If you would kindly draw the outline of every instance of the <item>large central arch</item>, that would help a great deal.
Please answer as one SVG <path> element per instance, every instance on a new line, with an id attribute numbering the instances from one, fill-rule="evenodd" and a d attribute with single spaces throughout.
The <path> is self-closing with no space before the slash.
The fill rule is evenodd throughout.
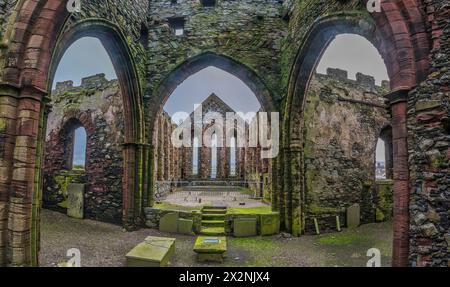
<path id="1" fill-rule="evenodd" d="M 190 76 L 208 67 L 212 66 L 220 69 L 233 75 L 245 83 L 255 95 L 260 103 L 263 110 L 267 112 L 273 112 L 277 111 L 275 102 L 272 94 L 263 81 L 255 72 L 245 65 L 236 61 L 228 56 L 220 55 L 213 52 L 205 52 L 187 60 L 174 69 L 161 83 L 154 94 L 154 105 L 149 108 L 153 111 L 149 113 L 148 119 L 150 132 L 149 133 L 152 138 L 150 142 L 154 140 L 156 117 L 162 110 L 165 103 L 178 86 L 186 80 Z M 147 195 L 148 201 L 148 205 L 152 204 L 151 198 L 153 198 L 154 190 L 153 192 L 154 181 L 147 186 L 149 187 Z M 153 171 L 149 171 L 149 178 L 154 180 Z M 154 151 L 150 156 L 150 162 L 154 154 L 158 151 Z"/>
<path id="2" fill-rule="evenodd" d="M 398 7 L 396 3 L 391 9 L 386 9 L 391 1 L 384 1 L 383 6 L 383 13 L 376 13 L 373 19 L 367 13 L 359 12 L 343 12 L 317 19 L 307 34 L 296 58 L 291 74 L 290 83 L 284 112 L 283 135 L 284 148 L 283 161 L 284 165 L 283 192 L 285 202 L 283 207 L 286 211 L 286 228 L 296 234 L 301 234 L 304 226 L 304 208 L 305 194 L 304 159 L 303 148 L 304 144 L 303 133 L 304 127 L 303 112 L 305 105 L 305 95 L 314 70 L 329 44 L 337 35 L 345 33 L 357 34 L 366 38 L 378 49 L 386 64 L 391 81 L 391 93 L 385 97 L 390 101 L 392 116 L 394 155 L 394 223 L 393 266 L 407 266 L 409 251 L 409 212 L 409 177 L 406 128 L 406 100 L 408 92 L 426 75 L 428 66 L 426 57 L 429 46 L 427 42 L 421 42 L 417 40 L 424 36 L 426 31 L 417 7 Z M 411 37 L 406 23 L 415 23 L 415 34 Z M 389 21 L 395 17 L 402 25 Z M 402 9 L 406 9 L 407 13 L 401 13 Z M 404 14 L 412 18 L 405 19 Z"/>
<path id="3" fill-rule="evenodd" d="M 72 23 L 66 8 L 66 1 L 48 0 L 28 5 L 23 0 L 17 4 L 11 33 L 10 46 L 5 57 L 7 61 L 3 76 L 0 80 L 0 94 L 6 100 L 0 104 L 0 115 L 7 111 L 9 116 L 5 120 L 8 127 L 5 138 L 9 144 L 1 147 L 2 169 L 7 176 L 0 179 L 0 202 L 2 211 L 0 215 L 0 265 L 25 266 L 38 265 L 40 212 L 42 195 L 41 169 L 43 153 L 43 144 L 51 85 L 56 68 L 63 54 L 72 43 L 82 37 L 89 36 L 99 38 L 110 56 L 118 77 L 123 98 L 125 123 L 123 202 L 123 221 L 126 228 L 134 227 L 142 211 L 141 195 L 144 184 L 142 175 L 144 163 L 144 126 L 142 114 L 141 89 L 135 64 L 125 37 L 118 26 L 105 20 L 93 18 Z"/>

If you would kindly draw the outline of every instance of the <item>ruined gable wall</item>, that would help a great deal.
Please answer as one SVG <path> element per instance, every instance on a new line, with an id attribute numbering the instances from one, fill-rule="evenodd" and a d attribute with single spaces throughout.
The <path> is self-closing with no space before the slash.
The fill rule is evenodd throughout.
<path id="1" fill-rule="evenodd" d="M 45 149 L 43 202 L 44 206 L 53 207 L 57 205 L 64 205 L 63 201 L 67 198 L 66 190 L 68 181 L 72 181 L 74 173 L 79 175 L 76 180 L 86 184 L 85 205 L 85 217 L 98 220 L 118 223 L 122 222 L 122 207 L 123 189 L 122 185 L 123 167 L 123 158 L 122 145 L 124 141 L 124 132 L 123 105 L 117 80 L 108 81 L 104 77 L 104 73 L 93 77 L 83 78 L 81 86 L 73 87 L 72 82 L 59 83 L 52 95 L 52 110 L 48 117 Z M 72 161 L 72 155 L 67 147 L 70 143 L 73 130 L 64 130 L 68 121 L 75 120 L 83 125 L 87 133 L 86 164 L 84 172 L 68 170 L 67 161 Z"/>
<path id="2" fill-rule="evenodd" d="M 320 229 L 335 228 L 335 216 L 340 215 L 343 220 L 343 210 L 356 202 L 361 205 L 363 222 L 375 222 L 375 210 L 373 206 L 369 188 L 375 180 L 375 153 L 377 141 L 383 128 L 389 124 L 389 116 L 382 95 L 388 90 L 375 85 L 375 81 L 373 77 L 358 74 L 356 81 L 347 79 L 347 72 L 335 69 L 328 69 L 327 75 L 316 74 L 311 81 L 307 94 L 305 112 L 305 143 L 304 150 L 305 154 L 306 184 L 306 230 L 310 232 L 314 231 L 313 217 L 319 218 Z"/>

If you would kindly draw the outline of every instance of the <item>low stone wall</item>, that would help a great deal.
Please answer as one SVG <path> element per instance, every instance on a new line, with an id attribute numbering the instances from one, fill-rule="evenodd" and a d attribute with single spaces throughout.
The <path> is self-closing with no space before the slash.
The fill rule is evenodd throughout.
<path id="1" fill-rule="evenodd" d="M 156 202 L 160 202 L 165 199 L 166 199 L 169 194 L 172 190 L 173 187 L 171 182 L 169 181 L 162 181 L 160 182 L 156 182 L 155 185 L 155 198 Z"/>
<path id="2" fill-rule="evenodd" d="M 159 223 L 161 218 L 165 215 L 171 213 L 178 213 L 179 218 L 193 220 L 194 224 L 193 225 L 193 232 L 198 233 L 201 227 L 201 215 L 200 211 L 185 211 L 166 209 L 149 208 L 145 208 L 144 211 L 146 220 L 144 225 L 149 228 L 155 229 L 159 229 Z"/>
<path id="3" fill-rule="evenodd" d="M 43 193 L 43 207 L 46 208 L 63 212 L 66 212 L 68 195 L 68 188 L 71 183 L 86 183 L 86 173 L 82 170 L 73 170 L 71 171 L 62 171 L 58 173 L 51 177 L 47 176 L 44 176 L 44 185 L 45 189 Z"/>
<path id="4" fill-rule="evenodd" d="M 234 220 L 239 219 L 245 219 L 250 218 L 255 219 L 256 217 L 257 223 L 257 233 L 260 234 L 260 222 L 261 220 L 259 215 L 255 214 L 232 214 L 228 213 L 225 218 L 225 232 L 227 236 L 232 236 L 234 232 L 233 228 L 234 222 Z"/>
<path id="5" fill-rule="evenodd" d="M 263 216 L 270 217 L 271 217 L 279 222 L 279 213 L 275 212 L 272 213 L 258 214 L 259 213 L 251 214 L 227 213 L 225 219 L 225 232 L 227 236 L 233 236 L 234 234 L 234 221 L 240 219 L 256 219 L 257 229 L 257 234 L 260 235 L 265 235 L 263 231 L 260 229 L 262 228 Z M 273 227 L 269 227 L 270 230 Z M 279 232 L 279 226 L 277 229 L 278 229 Z M 269 235 L 273 235 L 271 234 L 266 234 Z"/>

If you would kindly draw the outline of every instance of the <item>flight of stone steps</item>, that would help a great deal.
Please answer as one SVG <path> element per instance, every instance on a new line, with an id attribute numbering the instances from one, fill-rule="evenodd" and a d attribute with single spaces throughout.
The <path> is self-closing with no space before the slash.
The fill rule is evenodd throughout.
<path id="1" fill-rule="evenodd" d="M 225 219 L 227 211 L 227 207 L 221 206 L 204 206 L 202 209 L 202 225 L 201 229 L 200 234 L 207 236 L 221 236 L 225 235 Z"/>

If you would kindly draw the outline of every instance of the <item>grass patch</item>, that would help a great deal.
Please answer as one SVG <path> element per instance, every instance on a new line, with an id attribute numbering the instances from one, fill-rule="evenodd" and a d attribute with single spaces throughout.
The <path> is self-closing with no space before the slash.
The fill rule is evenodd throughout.
<path id="1" fill-rule="evenodd" d="M 67 200 L 65 200 L 61 202 L 56 205 L 60 207 L 66 209 L 68 208 L 68 204 Z"/>
<path id="2" fill-rule="evenodd" d="M 234 238 L 230 240 L 231 245 L 242 248 L 250 250 L 273 250 L 277 248 L 278 247 L 276 243 L 271 239 L 270 238 L 258 237 L 250 237 L 248 238 Z"/>
<path id="3" fill-rule="evenodd" d="M 185 211 L 190 212 L 196 210 L 201 210 L 201 207 L 197 206 L 185 206 L 167 203 L 165 202 L 161 202 L 163 203 L 155 203 L 153 207 L 153 208 L 160 209 L 165 209 L 174 210 Z"/>
<path id="4" fill-rule="evenodd" d="M 272 213 L 272 211 L 271 206 L 267 206 L 269 205 L 265 206 L 261 206 L 249 208 L 228 208 L 228 213 L 233 214 L 267 214 Z"/>
<path id="5" fill-rule="evenodd" d="M 360 243 L 368 241 L 368 237 L 360 234 L 352 233 L 342 233 L 340 234 L 324 235 L 319 238 L 318 243 L 324 245 L 329 245 L 338 246 L 354 244 Z"/>

